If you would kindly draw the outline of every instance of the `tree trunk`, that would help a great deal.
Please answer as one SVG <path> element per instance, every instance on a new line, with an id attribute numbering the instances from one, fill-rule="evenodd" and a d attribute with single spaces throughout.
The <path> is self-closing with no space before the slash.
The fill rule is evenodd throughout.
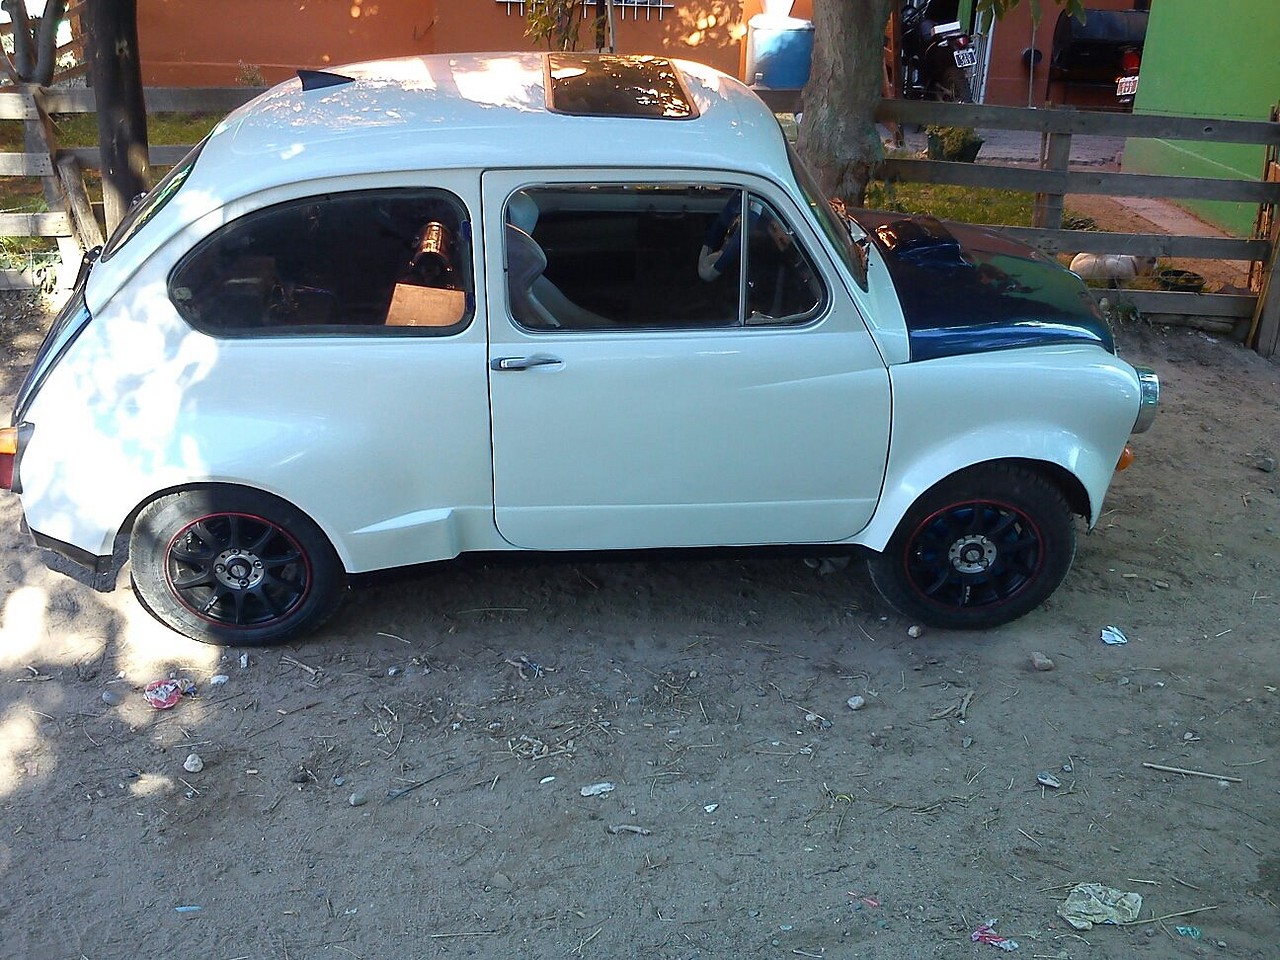
<path id="1" fill-rule="evenodd" d="M 875 164 L 883 157 L 883 149 L 873 119 L 883 84 L 883 42 L 885 27 L 896 0 L 813 0 L 815 37 L 811 76 L 803 96 L 803 114 L 799 132 L 799 148 L 827 196 L 839 196 L 852 205 L 861 205 Z"/>
<path id="2" fill-rule="evenodd" d="M 29 81 L 33 72 L 35 59 L 29 20 L 26 8 L 25 0 L 5 0 L 0 6 L 10 17 L 12 25 L 12 33 L 14 48 L 13 63 L 22 81 Z"/>
<path id="3" fill-rule="evenodd" d="M 115 229 L 134 197 L 148 190 L 150 178 L 145 107 L 138 55 L 136 23 L 136 0 L 87 0 L 87 19 L 90 49 L 90 74 L 95 93 L 103 185 L 104 212 L 108 234 Z"/>
<path id="4" fill-rule="evenodd" d="M 65 14 L 66 0 L 47 0 L 45 10 L 41 18 L 35 38 L 36 61 L 33 70 L 32 81 L 42 86 L 48 86 L 52 81 L 56 66 L 58 24 Z"/>

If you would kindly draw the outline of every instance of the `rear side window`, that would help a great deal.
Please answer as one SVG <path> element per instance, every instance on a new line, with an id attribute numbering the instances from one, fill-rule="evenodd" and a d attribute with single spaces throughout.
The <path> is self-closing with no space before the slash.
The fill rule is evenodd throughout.
<path id="1" fill-rule="evenodd" d="M 450 334 L 465 328 L 473 313 L 471 230 L 461 200 L 444 190 L 414 188 L 323 194 L 258 210 L 226 226 L 198 245 L 178 266 L 170 279 L 169 296 L 182 316 L 197 329 L 219 336 Z"/>

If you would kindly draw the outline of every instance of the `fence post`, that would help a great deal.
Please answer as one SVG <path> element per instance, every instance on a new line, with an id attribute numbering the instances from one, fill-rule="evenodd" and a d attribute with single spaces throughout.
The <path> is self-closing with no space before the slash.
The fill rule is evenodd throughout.
<path id="1" fill-rule="evenodd" d="M 1280 218 L 1275 218 L 1274 213 L 1268 218 L 1270 251 L 1267 261 L 1261 264 L 1260 283 L 1250 336 L 1246 342 L 1264 357 L 1273 358 L 1280 352 L 1280 283 L 1275 272 L 1280 261 Z M 1266 179 L 1270 182 L 1280 182 L 1280 164 L 1270 160 L 1267 165 Z"/>
<path id="2" fill-rule="evenodd" d="M 1072 136 L 1068 134 L 1049 132 L 1041 136 L 1040 169 L 1064 172 L 1068 170 Z M 1035 197 L 1033 212 L 1033 226 L 1037 228 L 1060 229 L 1062 225 L 1064 212 L 1064 197 L 1060 194 L 1048 194 L 1038 193 Z"/>
<path id="3" fill-rule="evenodd" d="M 53 126 L 45 107 L 42 87 L 32 84 L 24 84 L 22 89 L 25 96 L 34 108 L 35 118 L 24 122 L 24 144 L 26 152 L 30 154 L 42 153 L 49 157 L 53 170 L 43 180 L 43 189 L 46 202 L 51 212 L 67 214 L 65 194 L 58 176 L 55 159 L 56 153 L 56 142 Z M 68 236 L 57 236 L 56 241 L 59 250 L 60 262 L 56 275 L 56 286 L 61 289 L 70 289 L 83 252 L 76 238 Z"/>

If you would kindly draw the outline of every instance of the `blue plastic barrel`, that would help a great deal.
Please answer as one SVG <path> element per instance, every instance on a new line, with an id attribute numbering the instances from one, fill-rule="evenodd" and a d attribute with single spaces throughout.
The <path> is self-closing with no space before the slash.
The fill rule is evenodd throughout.
<path id="1" fill-rule="evenodd" d="M 774 89 L 802 89 L 809 79 L 814 41 L 814 25 L 808 20 L 759 13 L 748 21 L 746 61 L 746 79 L 749 84 Z"/>

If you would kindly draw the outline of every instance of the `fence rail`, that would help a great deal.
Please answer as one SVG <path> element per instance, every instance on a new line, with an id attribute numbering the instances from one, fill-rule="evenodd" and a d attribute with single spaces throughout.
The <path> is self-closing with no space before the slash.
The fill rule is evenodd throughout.
<path id="1" fill-rule="evenodd" d="M 1146 315 L 1179 323 L 1193 317 L 1209 328 L 1234 334 L 1269 357 L 1280 351 L 1280 283 L 1271 283 L 1280 240 L 1275 208 L 1280 205 L 1280 122 L 1232 120 L 1092 112 L 1069 109 L 1037 109 L 885 99 L 875 111 L 880 122 L 1039 132 L 1042 142 L 1038 166 L 958 163 L 902 158 L 886 159 L 880 172 L 882 179 L 1026 191 L 1038 194 L 1034 227 L 1005 227 L 1001 230 L 1051 255 L 1082 252 L 1250 261 L 1253 295 L 1199 294 L 1158 291 L 1121 291 L 1117 294 Z M 0 176 L 41 178 L 50 212 L 0 214 L 0 236 L 55 237 L 64 265 L 75 266 L 81 249 L 100 241 L 101 232 L 84 189 L 82 170 L 101 166 L 97 147 L 60 148 L 55 141 L 50 114 L 94 113 L 95 105 L 91 89 L 23 87 L 0 88 L 0 120 L 22 121 L 27 129 L 26 153 L 0 153 Z M 1224 200 L 1259 205 L 1258 235 L 1251 239 L 1063 230 L 1062 205 L 1067 194 Z M 1267 151 L 1267 175 L 1254 181 L 1160 176 L 1072 169 L 1069 163 L 1071 138 L 1079 135 L 1168 139 L 1263 145 Z M 225 113 L 263 92 L 263 88 L 148 88 L 144 94 L 148 112 Z M 189 146 L 152 146 L 149 153 L 152 165 L 172 165 L 185 154 Z M 796 109 L 799 99 L 794 91 L 760 91 L 776 110 Z M 0 285 L 31 285 L 33 272 L 4 272 Z"/>
<path id="2" fill-rule="evenodd" d="M 1189 323 L 1238 337 L 1268 357 L 1280 351 L 1280 284 L 1270 283 L 1280 245 L 1276 229 L 1260 226 L 1276 222 L 1272 213 L 1280 201 L 1280 168 L 1273 162 L 1280 145 L 1280 122 L 1236 120 L 1093 112 L 1058 108 L 1028 109 L 972 104 L 936 103 L 885 99 L 878 106 L 875 119 L 882 122 L 1038 132 L 1042 135 L 1038 166 L 960 163 L 893 157 L 882 163 L 879 176 L 886 180 L 1019 190 L 1037 194 L 1034 227 L 1000 227 L 1002 231 L 1050 255 L 1084 252 L 1251 262 L 1252 294 L 1201 294 L 1166 291 L 1096 291 L 1098 296 L 1126 302 L 1150 318 L 1173 323 Z M 1064 198 L 1069 194 L 1231 201 L 1258 205 L 1258 235 L 1251 239 L 1063 230 Z M 1269 175 L 1255 180 L 1162 176 L 1070 168 L 1071 138 L 1077 136 L 1149 138 L 1259 145 L 1267 149 Z"/>

